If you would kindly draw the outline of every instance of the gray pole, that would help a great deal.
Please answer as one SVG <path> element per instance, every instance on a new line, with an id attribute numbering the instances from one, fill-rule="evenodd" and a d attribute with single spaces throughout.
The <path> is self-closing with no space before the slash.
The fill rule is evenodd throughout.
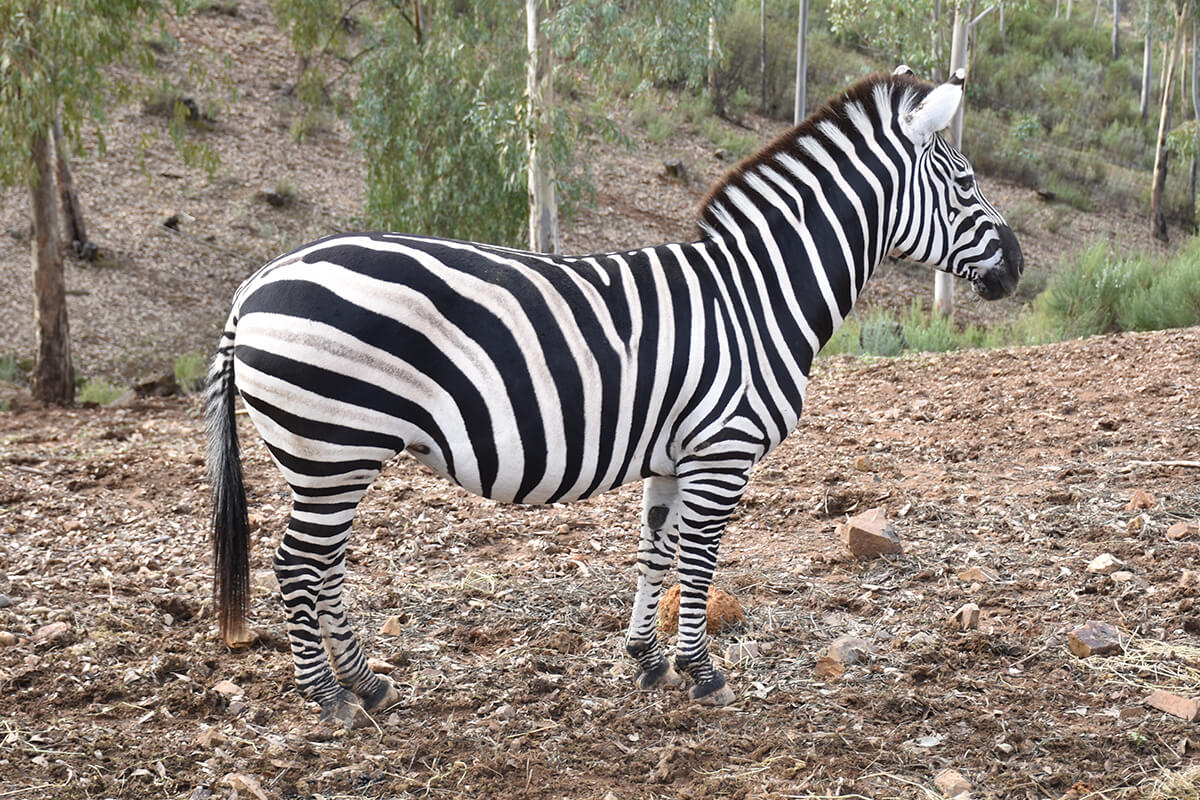
<path id="1" fill-rule="evenodd" d="M 806 108 L 807 39 L 808 0 L 800 0 L 797 45 L 796 85 L 794 111 L 794 124 L 798 124 L 805 118 Z"/>
<path id="2" fill-rule="evenodd" d="M 961 6 L 956 5 L 949 74 L 953 75 L 959 68 L 966 68 L 968 23 Z M 935 275 L 934 298 L 933 308 L 935 314 L 944 317 L 952 317 L 954 308 L 954 279 L 951 274 L 939 271 Z M 964 104 L 959 107 L 949 127 L 950 143 L 957 149 L 961 149 Z"/>

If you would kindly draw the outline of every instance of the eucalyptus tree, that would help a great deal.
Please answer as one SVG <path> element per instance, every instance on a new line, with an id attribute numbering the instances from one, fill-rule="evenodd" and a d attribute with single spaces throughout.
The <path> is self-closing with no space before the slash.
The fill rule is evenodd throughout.
<path id="1" fill-rule="evenodd" d="M 583 185 L 572 165 L 572 154 L 588 123 L 610 125 L 602 113 L 587 120 L 546 105 L 532 113 L 528 79 L 530 36 L 545 36 L 553 62 L 552 78 L 538 85 L 561 84 L 574 94 L 632 93 L 649 82 L 700 83 L 709 62 L 706 47 L 707 26 L 728 1 L 657 0 L 632 4 L 609 0 L 546 0 L 535 5 L 544 18 L 533 32 L 515 4 L 495 0 L 469 3 L 462 0 L 272 0 L 277 19 L 288 29 L 305 71 L 296 82 L 309 98 L 319 103 L 341 90 L 348 98 L 349 115 L 367 164 L 366 222 L 377 227 L 517 245 L 528 243 L 531 165 L 540 164 L 552 175 L 557 198 L 567 207 L 579 199 Z M 321 74 L 317 65 L 323 61 L 335 65 Z"/>
<path id="2" fill-rule="evenodd" d="M 0 184 L 25 186 L 29 192 L 32 227 L 31 248 L 36 336 L 35 366 L 30 380 L 33 396 L 44 403 L 66 405 L 74 400 L 74 382 L 62 258 L 59 241 L 55 183 L 55 122 L 70 141 L 87 124 L 103 125 L 105 105 L 117 88 L 105 66 L 143 51 L 137 46 L 151 28 L 161 23 L 166 7 L 164 0 L 0 0 Z"/>

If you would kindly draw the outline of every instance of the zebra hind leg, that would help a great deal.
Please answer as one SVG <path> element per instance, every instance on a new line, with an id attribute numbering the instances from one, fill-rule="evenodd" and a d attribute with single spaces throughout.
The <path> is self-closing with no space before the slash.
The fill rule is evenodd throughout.
<path id="1" fill-rule="evenodd" d="M 293 486 L 293 512 L 288 528 L 276 553 L 274 565 L 287 613 L 287 625 L 297 684 L 302 696 L 321 705 L 321 721 L 335 721 L 352 728 L 369 724 L 367 712 L 392 705 L 400 696 L 390 681 L 371 673 L 355 636 L 346 619 L 342 598 L 345 570 L 344 555 L 357 504 L 376 473 L 369 475 L 355 474 L 352 481 L 340 486 L 313 488 Z"/>
<path id="2" fill-rule="evenodd" d="M 650 689 L 659 686 L 674 687 L 683 686 L 684 680 L 664 654 L 657 630 L 657 610 L 662 591 L 663 577 L 674 561 L 678 537 L 678 499 L 677 481 L 670 477 L 653 477 L 644 481 L 642 525 L 638 554 L 638 585 L 626 640 L 626 650 L 639 664 L 637 683 L 640 689 Z"/>

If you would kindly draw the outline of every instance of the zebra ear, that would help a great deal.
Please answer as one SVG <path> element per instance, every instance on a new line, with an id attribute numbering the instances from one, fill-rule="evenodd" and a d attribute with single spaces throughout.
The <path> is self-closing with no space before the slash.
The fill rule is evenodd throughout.
<path id="1" fill-rule="evenodd" d="M 915 76 L 914 70 L 906 64 L 898 65 L 893 72 L 894 76 L 906 75 L 907 76 Z"/>
<path id="2" fill-rule="evenodd" d="M 949 125 L 962 101 L 965 78 L 965 70 L 959 68 L 948 82 L 933 89 L 915 109 L 905 114 L 902 120 L 902 127 L 914 141 L 923 142 Z"/>

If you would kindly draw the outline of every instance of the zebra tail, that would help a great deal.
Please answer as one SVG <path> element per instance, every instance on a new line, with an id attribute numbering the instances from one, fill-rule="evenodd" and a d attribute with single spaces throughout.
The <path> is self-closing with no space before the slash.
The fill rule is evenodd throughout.
<path id="1" fill-rule="evenodd" d="M 249 588 L 249 524 L 235 415 L 236 391 L 233 370 L 233 321 L 232 316 L 210 370 L 205 406 L 207 437 L 208 475 L 212 493 L 212 538 L 214 569 L 214 596 L 221 636 L 230 648 L 240 649 L 251 643 L 247 619 Z"/>

